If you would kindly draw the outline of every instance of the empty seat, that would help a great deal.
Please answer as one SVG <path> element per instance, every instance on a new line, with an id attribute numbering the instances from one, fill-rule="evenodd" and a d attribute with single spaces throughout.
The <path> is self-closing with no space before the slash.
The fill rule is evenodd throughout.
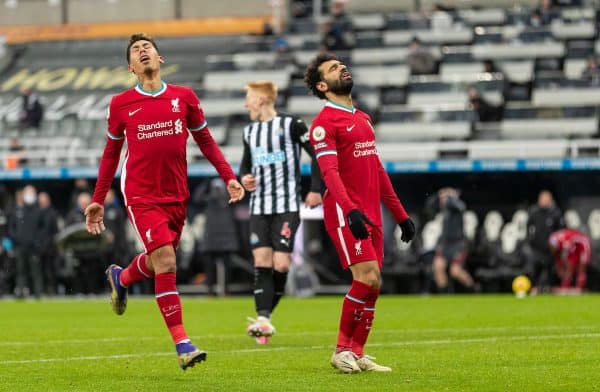
<path id="1" fill-rule="evenodd" d="M 376 129 L 376 133 L 378 141 L 387 142 L 413 140 L 430 140 L 453 139 L 464 139 L 469 137 L 471 133 L 471 126 L 469 122 L 454 121 L 456 122 L 415 123 L 406 123 L 384 122 L 377 124 Z"/>
<path id="2" fill-rule="evenodd" d="M 486 59 L 523 59 L 546 58 L 558 58 L 563 56 L 565 51 L 565 47 L 563 43 L 559 42 L 537 42 L 535 43 L 510 43 L 488 44 L 478 44 L 473 46 L 472 51 L 475 58 L 483 60 Z"/>
<path id="3" fill-rule="evenodd" d="M 271 70 L 267 71 L 249 71 L 227 72 L 207 72 L 204 79 L 204 86 L 206 90 L 220 91 L 227 90 L 242 90 L 247 82 L 255 80 L 271 80 L 282 90 L 288 88 L 290 76 L 289 71 L 283 70 Z"/>
<path id="4" fill-rule="evenodd" d="M 396 66 L 361 66 L 353 67 L 351 71 L 356 82 L 362 84 L 374 86 L 402 86 L 407 84 L 409 75 L 409 67 L 405 65 L 400 65 Z"/>
<path id="5" fill-rule="evenodd" d="M 564 73 L 566 78 L 571 79 L 580 79 L 583 72 L 586 66 L 586 59 L 566 59 L 564 66 Z"/>
<path id="6" fill-rule="evenodd" d="M 594 117 L 588 118 L 545 119 L 504 120 L 501 125 L 501 135 L 506 138 L 545 138 L 578 136 L 581 137 L 591 136 L 597 133 L 598 125 L 598 120 Z"/>
<path id="7" fill-rule="evenodd" d="M 547 88 L 537 88 L 532 91 L 532 101 L 534 106 L 560 107 L 568 105 L 571 106 L 597 105 L 600 101 L 600 88 L 587 88 L 564 87 L 555 89 Z"/>
<path id="8" fill-rule="evenodd" d="M 530 140 L 514 141 L 506 140 L 504 141 L 499 140 L 495 141 L 473 141 L 469 143 L 469 159 L 505 159 L 528 158 L 561 158 L 566 155 L 569 145 L 567 140 Z"/>

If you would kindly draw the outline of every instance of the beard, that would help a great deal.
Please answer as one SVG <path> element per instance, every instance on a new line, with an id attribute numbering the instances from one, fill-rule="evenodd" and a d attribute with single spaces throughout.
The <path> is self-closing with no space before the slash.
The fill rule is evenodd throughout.
<path id="1" fill-rule="evenodd" d="M 348 95 L 351 93 L 353 86 L 353 80 L 351 79 L 343 80 L 345 79 L 339 79 L 332 82 L 326 82 L 329 90 L 333 93 L 337 95 Z"/>

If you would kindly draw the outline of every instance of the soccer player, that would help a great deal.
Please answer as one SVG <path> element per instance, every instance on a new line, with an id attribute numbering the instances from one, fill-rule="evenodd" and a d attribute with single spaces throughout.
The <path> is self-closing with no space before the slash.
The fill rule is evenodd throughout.
<path id="1" fill-rule="evenodd" d="M 192 344 L 183 326 L 181 301 L 176 287 L 176 249 L 181 236 L 189 195 L 187 182 L 186 142 L 189 132 L 206 158 L 210 161 L 226 184 L 231 202 L 240 201 L 244 195 L 244 190 L 210 134 L 199 100 L 191 88 L 168 84 L 161 80 L 160 65 L 164 62 L 153 39 L 143 34 L 133 34 L 127 46 L 126 56 L 130 72 L 137 76 L 138 84 L 133 88 L 114 96 L 109 104 L 107 141 L 100 164 L 98 176 L 92 203 L 85 210 L 87 231 L 97 236 L 105 229 L 103 218 L 105 197 L 115 175 L 124 141 L 127 140 L 127 152 L 121 173 L 121 188 L 129 217 L 146 250 L 135 257 L 125 270 L 114 264 L 108 267 L 106 274 L 112 290 L 111 301 L 114 312 L 120 315 L 125 312 L 127 301 L 127 289 L 132 283 L 154 278 L 156 301 L 175 345 L 180 367 L 184 370 L 205 359 L 207 354 Z"/>
<path id="2" fill-rule="evenodd" d="M 574 275 L 576 274 L 576 281 L 575 286 L 578 291 L 583 291 L 586 285 L 587 277 L 586 271 L 588 266 L 591 262 L 591 246 L 588 236 L 576 229 L 562 229 L 551 233 L 549 240 L 549 247 L 555 258 L 555 265 L 557 273 L 561 281 L 561 289 L 567 289 L 571 288 Z"/>
<path id="3" fill-rule="evenodd" d="M 240 170 L 240 176 L 242 184 L 248 192 L 252 192 L 250 200 L 250 244 L 252 248 L 255 268 L 255 281 L 254 294 L 257 319 L 250 318 L 251 323 L 246 330 L 248 334 L 256 338 L 257 343 L 265 345 L 276 330 L 270 320 L 271 314 L 284 294 L 294 241 L 295 234 L 299 224 L 300 156 L 302 147 L 312 158 L 311 185 L 304 203 L 311 208 L 321 203 L 321 177 L 308 136 L 308 129 L 303 121 L 298 117 L 276 111 L 275 106 L 277 87 L 272 81 L 254 81 L 247 84 L 245 105 L 252 123 L 245 127 L 243 133 L 244 150 Z"/>
<path id="4" fill-rule="evenodd" d="M 380 203 L 384 202 L 402 229 L 402 241 L 408 242 L 414 238 L 415 227 L 394 191 L 390 180 L 379 159 L 375 143 L 375 136 L 370 116 L 354 107 L 351 95 L 353 84 L 352 76 L 345 65 L 332 53 L 320 53 L 307 67 L 304 77 L 305 82 L 314 95 L 327 101 L 312 123 L 310 137 L 326 188 L 323 198 L 324 218 L 325 227 L 336 248 L 343 268 L 350 268 L 353 278 L 352 285 L 343 302 L 337 344 L 331 359 L 331 365 L 345 373 L 365 371 L 388 372 L 391 368 L 377 364 L 368 356 L 364 354 L 364 349 L 373 321 L 376 301 L 379 295 L 381 280 L 380 274 L 383 258 L 383 239 Z"/>

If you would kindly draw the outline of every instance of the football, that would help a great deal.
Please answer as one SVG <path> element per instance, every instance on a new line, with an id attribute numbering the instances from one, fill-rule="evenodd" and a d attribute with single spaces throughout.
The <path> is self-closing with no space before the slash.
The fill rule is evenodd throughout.
<path id="1" fill-rule="evenodd" d="M 523 275 L 518 275 L 520 276 L 515 277 L 513 281 L 512 286 L 513 291 L 518 298 L 522 298 L 526 296 L 529 291 L 531 287 L 531 281 L 527 276 Z"/>

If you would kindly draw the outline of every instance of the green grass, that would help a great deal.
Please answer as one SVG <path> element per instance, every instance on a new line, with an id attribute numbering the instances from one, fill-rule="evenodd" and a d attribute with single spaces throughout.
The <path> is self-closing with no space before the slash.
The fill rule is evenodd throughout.
<path id="1" fill-rule="evenodd" d="M 385 296 L 378 301 L 375 321 L 366 352 L 377 357 L 377 361 L 394 368 L 391 374 L 362 373 L 353 375 L 337 374 L 328 363 L 336 338 L 341 296 L 302 299 L 284 298 L 273 319 L 279 332 L 267 346 L 258 346 L 244 334 L 245 317 L 252 314 L 253 304 L 251 297 L 227 299 L 184 298 L 184 315 L 186 327 L 194 342 L 208 352 L 208 361 L 184 372 L 179 369 L 173 347 L 153 299 L 131 299 L 126 314 L 120 317 L 113 315 L 106 300 L 52 300 L 37 302 L 0 301 L 0 391 L 344 391 L 573 391 L 600 390 L 600 295 L 578 297 L 531 297 L 519 300 L 511 296 L 401 297 Z"/>

